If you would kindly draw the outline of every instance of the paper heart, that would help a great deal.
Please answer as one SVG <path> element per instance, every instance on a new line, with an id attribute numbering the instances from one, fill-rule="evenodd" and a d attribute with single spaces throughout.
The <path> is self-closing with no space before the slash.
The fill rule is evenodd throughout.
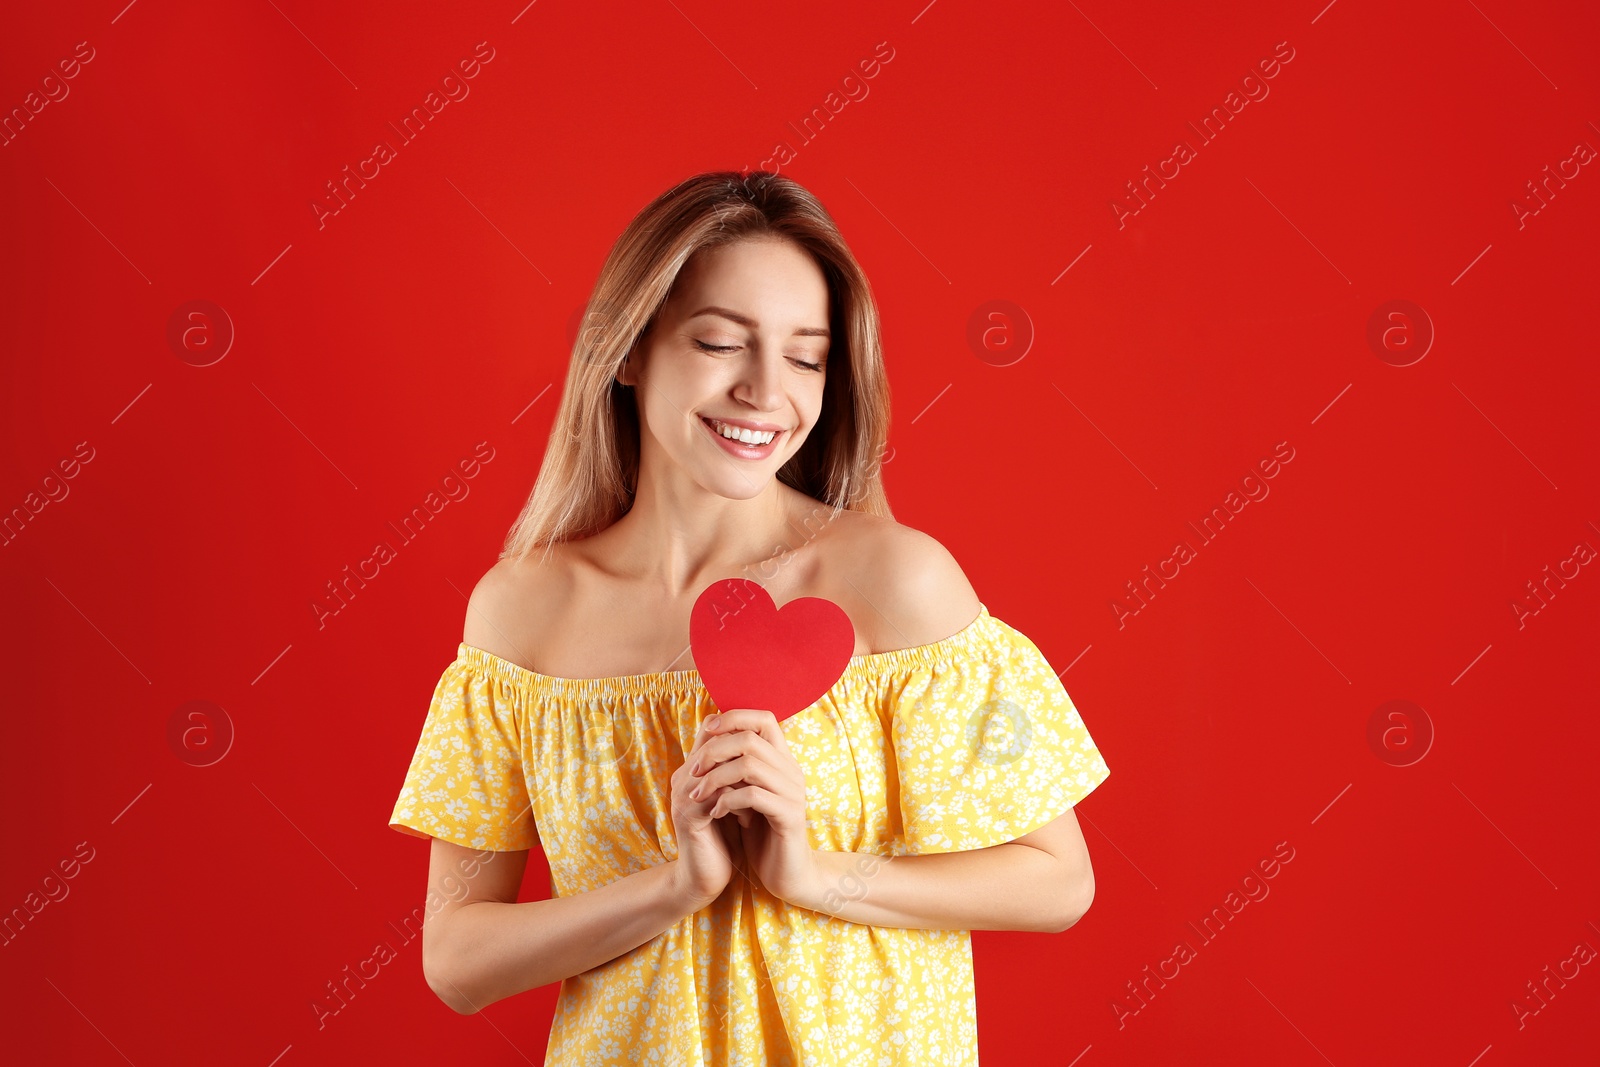
<path id="1" fill-rule="evenodd" d="M 699 595 L 692 609 L 690 624 L 691 649 L 697 671 L 718 709 L 751 708 L 770 710 L 780 722 L 815 703 L 835 685 L 854 654 L 855 632 L 848 616 L 836 603 L 820 597 L 798 597 L 779 609 L 763 587 L 747 579 L 730 578 L 714 582 Z"/>

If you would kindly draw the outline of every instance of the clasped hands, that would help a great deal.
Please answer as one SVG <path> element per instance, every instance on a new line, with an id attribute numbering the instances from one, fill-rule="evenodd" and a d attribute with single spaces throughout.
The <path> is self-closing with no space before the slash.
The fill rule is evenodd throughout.
<path id="1" fill-rule="evenodd" d="M 718 796 L 710 813 L 713 820 L 731 814 L 737 819 L 744 853 L 764 889 L 786 902 L 808 908 L 817 897 L 822 872 L 808 840 L 806 825 L 807 793 L 804 773 L 791 753 L 774 714 L 766 709 L 730 709 L 707 719 L 703 741 L 685 758 L 696 785 L 690 795 L 695 800 Z"/>

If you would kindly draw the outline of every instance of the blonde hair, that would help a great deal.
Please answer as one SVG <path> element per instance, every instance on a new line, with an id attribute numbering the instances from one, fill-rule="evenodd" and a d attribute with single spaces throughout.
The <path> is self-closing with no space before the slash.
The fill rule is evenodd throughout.
<path id="1" fill-rule="evenodd" d="M 539 547 L 589 536 L 608 527 L 630 509 L 637 487 L 640 429 L 634 390 L 615 380 L 622 362 L 649 329 L 684 266 L 696 252 L 747 238 L 781 238 L 792 242 L 811 255 L 824 275 L 829 295 L 831 339 L 821 412 L 800 450 L 778 471 L 779 480 L 827 505 L 892 518 L 880 477 L 889 424 L 889 393 L 881 352 L 879 318 L 869 283 L 830 215 L 810 192 L 795 181 L 771 172 L 718 171 L 695 175 L 661 194 L 630 222 L 611 249 L 591 293 L 571 355 L 564 387 L 535 485 L 507 537 L 499 559 L 522 559 Z"/>

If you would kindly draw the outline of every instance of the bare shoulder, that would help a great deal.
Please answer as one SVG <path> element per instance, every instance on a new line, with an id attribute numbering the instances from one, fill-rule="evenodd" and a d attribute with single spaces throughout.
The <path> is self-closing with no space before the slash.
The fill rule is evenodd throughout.
<path id="1" fill-rule="evenodd" d="M 526 666 L 533 662 L 533 652 L 540 644 L 540 627 L 553 624 L 550 605 L 565 603 L 572 575 L 565 555 L 558 544 L 546 555 L 538 549 L 523 560 L 503 559 L 496 562 L 478 581 L 468 601 L 462 641 L 513 663 Z"/>
<path id="2" fill-rule="evenodd" d="M 851 525 L 844 542 L 848 545 L 850 582 L 865 601 L 855 620 L 874 653 L 933 643 L 956 634 L 976 619 L 982 603 L 960 565 L 942 543 L 929 534 L 880 516 L 861 515 Z"/>

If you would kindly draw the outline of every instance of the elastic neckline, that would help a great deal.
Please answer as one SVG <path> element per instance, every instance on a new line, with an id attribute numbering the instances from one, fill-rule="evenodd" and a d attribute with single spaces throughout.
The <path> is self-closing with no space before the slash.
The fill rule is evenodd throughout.
<path id="1" fill-rule="evenodd" d="M 688 691 L 704 687 L 697 669 L 592 678 L 567 678 L 539 673 L 462 641 L 458 647 L 458 661 L 494 675 L 519 687 L 534 691 L 557 691 L 586 695 L 639 694 Z M 979 614 L 957 633 L 935 642 L 877 653 L 853 655 L 841 676 L 840 682 L 877 671 L 934 663 L 968 650 L 981 639 L 993 619 L 986 606 L 980 602 Z"/>

